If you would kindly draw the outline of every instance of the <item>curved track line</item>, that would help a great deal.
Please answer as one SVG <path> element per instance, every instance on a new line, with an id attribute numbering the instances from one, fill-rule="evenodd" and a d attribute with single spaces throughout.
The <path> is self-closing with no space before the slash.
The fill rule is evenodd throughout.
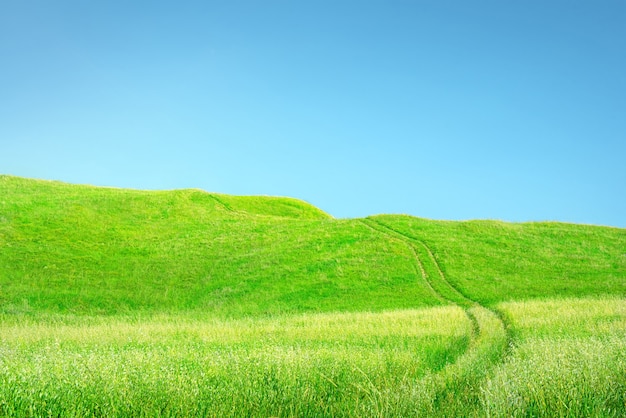
<path id="1" fill-rule="evenodd" d="M 487 367 L 501 361 L 511 343 L 511 337 L 506 324 L 499 313 L 465 296 L 454 286 L 447 279 L 429 246 L 418 238 L 408 235 L 371 218 L 359 220 L 364 225 L 391 239 L 402 241 L 410 247 L 422 269 L 423 277 L 433 291 L 438 294 L 440 299 L 463 308 L 473 327 L 470 344 L 466 352 L 454 362 L 445 367 L 436 377 L 439 381 L 443 388 L 458 384 L 457 380 L 468 382 L 479 379 Z M 430 264 L 434 267 L 437 278 L 430 276 L 420 258 L 417 246 L 425 252 Z"/>
<path id="2" fill-rule="evenodd" d="M 479 304 L 469 299 L 462 294 L 453 286 L 449 283 L 429 247 L 423 242 L 407 235 L 372 219 L 367 218 L 360 220 L 363 224 L 389 238 L 401 241 L 410 247 L 422 269 L 423 276 L 433 290 L 438 294 L 440 298 L 451 303 L 467 308 Z M 425 252 L 428 259 L 434 268 L 438 278 L 433 277 L 425 271 L 424 265 L 419 256 L 416 244 L 420 246 Z"/>
<path id="3" fill-rule="evenodd" d="M 227 211 L 230 212 L 237 213 L 237 211 L 233 210 L 231 206 L 225 203 L 224 201 L 213 194 L 209 194 L 210 198 L 214 200 L 215 201 Z"/>
<path id="4" fill-rule="evenodd" d="M 386 232 L 384 227 L 375 222 L 368 219 L 361 219 L 360 221 L 363 225 L 377 233 L 385 235 L 392 240 L 397 241 L 408 247 L 413 255 L 414 267 L 417 275 L 422 277 L 426 285 L 431 291 L 435 298 L 443 302 L 449 301 L 444 297 L 433 287 L 431 282 L 429 279 L 423 263 L 418 254 L 414 246 L 409 242 L 404 239 L 392 236 L 387 232 Z"/>
<path id="5" fill-rule="evenodd" d="M 471 341 L 475 340 L 480 331 L 480 325 L 475 317 L 468 308 L 475 304 L 460 293 L 446 280 L 445 276 L 436 261 L 432 252 L 425 244 L 372 219 L 366 218 L 359 221 L 369 228 L 385 236 L 390 239 L 402 242 L 411 250 L 419 266 L 424 280 L 428 287 L 439 300 L 455 305 L 459 306 L 464 309 L 465 313 L 472 325 L 472 330 Z M 430 262 L 435 268 L 436 273 L 439 277 L 439 281 L 426 272 L 424 264 L 419 256 L 415 243 L 419 244 L 425 251 Z"/>

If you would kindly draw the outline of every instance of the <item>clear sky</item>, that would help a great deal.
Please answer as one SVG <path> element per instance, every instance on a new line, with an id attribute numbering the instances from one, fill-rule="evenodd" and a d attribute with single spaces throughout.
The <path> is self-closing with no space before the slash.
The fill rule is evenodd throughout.
<path id="1" fill-rule="evenodd" d="M 338 217 L 356 217 L 382 213 L 403 213 L 434 219 L 498 219 L 511 221 L 552 220 L 626 227 L 626 0 L 475 0 L 356 0 L 170 1 L 2 0 L 0 4 L 0 173 L 77 183 L 146 189 L 199 188 L 220 193 L 280 195 L 301 198 Z"/>

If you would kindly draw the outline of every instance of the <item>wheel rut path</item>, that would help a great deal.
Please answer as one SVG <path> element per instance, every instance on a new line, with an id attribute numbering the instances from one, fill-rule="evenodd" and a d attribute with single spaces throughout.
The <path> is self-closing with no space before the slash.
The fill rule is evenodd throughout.
<path id="1" fill-rule="evenodd" d="M 425 242 L 417 238 L 371 218 L 365 218 L 360 220 L 362 224 L 370 229 L 391 239 L 402 242 L 408 247 L 414 256 L 416 271 L 426 283 L 438 300 L 462 307 L 472 325 L 472 333 L 470 343 L 466 352 L 453 363 L 449 364 L 443 371 L 442 377 L 444 386 L 467 383 L 471 384 L 485 375 L 490 368 L 503 360 L 511 344 L 511 337 L 506 325 L 499 313 L 467 297 L 448 281 L 433 252 Z M 457 383 L 453 382 L 456 378 Z"/>

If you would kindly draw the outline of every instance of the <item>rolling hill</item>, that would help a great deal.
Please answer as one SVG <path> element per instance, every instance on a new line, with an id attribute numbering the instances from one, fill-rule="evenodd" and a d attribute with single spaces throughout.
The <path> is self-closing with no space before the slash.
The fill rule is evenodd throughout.
<path id="1" fill-rule="evenodd" d="M 308 203 L 289 198 L 232 196 L 195 190 L 147 191 L 84 186 L 0 175 L 0 416 L 487 416 L 624 416 L 626 407 L 626 229 L 547 222 L 513 224 L 495 221 L 435 221 L 403 215 L 380 215 L 359 219 L 336 219 Z"/>
<path id="2" fill-rule="evenodd" d="M 626 230 L 615 228 L 555 223 L 511 224 L 493 221 L 441 222 L 406 216 L 385 215 L 362 219 L 336 219 L 304 202 L 288 198 L 227 196 L 195 190 L 147 191 L 101 188 L 2 176 L 0 180 L 0 308 L 6 312 L 70 312 L 80 314 L 111 314 L 138 310 L 148 312 L 194 310 L 229 316 L 285 312 L 324 311 L 351 311 L 433 306 L 443 303 L 420 275 L 411 244 L 427 247 L 450 283 L 463 295 L 487 305 L 511 299 L 562 296 L 626 294 Z"/>

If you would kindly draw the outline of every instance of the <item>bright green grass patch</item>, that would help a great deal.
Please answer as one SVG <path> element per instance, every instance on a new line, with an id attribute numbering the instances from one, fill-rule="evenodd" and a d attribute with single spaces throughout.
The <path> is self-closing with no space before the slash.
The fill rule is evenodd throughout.
<path id="1" fill-rule="evenodd" d="M 426 244 L 434 254 L 448 281 L 470 299 L 491 305 L 501 301 L 520 299 L 546 298 L 552 296 L 573 297 L 607 295 L 626 296 L 626 229 L 550 222 L 516 224 L 493 221 L 469 221 L 465 222 L 433 221 L 413 217 L 384 215 L 371 218 Z"/>
<path id="2" fill-rule="evenodd" d="M 473 314 L 482 317 L 484 334 L 468 345 L 471 324 L 460 308 L 448 307 L 377 313 L 312 314 L 260 319 L 216 320 L 178 315 L 155 318 L 73 317 L 65 315 L 37 321 L 9 316 L 1 324 L 0 367 L 0 413 L 8 416 L 79 415 L 135 416 L 139 415 L 272 416 L 623 416 L 626 411 L 626 302 L 621 299 L 564 299 L 502 303 L 498 306 L 515 336 L 511 350 L 503 364 L 494 366 L 490 360 L 503 340 L 500 325 L 485 308 L 475 308 Z"/>
<path id="3" fill-rule="evenodd" d="M 472 325 L 459 307 L 436 308 L 375 313 L 315 314 L 259 319 L 222 320 L 172 316 L 148 319 L 64 317 L 60 323 L 9 319 L 0 325 L 0 415 L 7 416 L 146 416 L 167 415 L 192 416 L 329 416 L 413 415 L 422 408 L 432 388 L 420 385 L 420 379 L 444 368 L 466 350 Z"/>
<path id="4" fill-rule="evenodd" d="M 397 309 L 436 305 L 441 303 L 424 284 L 413 266 L 411 250 L 401 243 L 385 240 L 358 221 L 330 219 L 314 207 L 292 199 L 214 195 L 194 190 L 154 192 L 75 186 L 0 176 L 0 215 L 4 220 L 0 227 L 0 312 L 17 314 L 62 313 L 93 315 L 110 315 L 140 312 L 204 312 L 223 317 L 316 311 L 348 311 Z"/>
<path id="5" fill-rule="evenodd" d="M 611 416 L 620 417 L 626 415 L 626 299 L 611 298 L 607 299 L 557 299 L 553 300 L 503 303 L 497 306 L 507 317 L 514 332 L 516 344 L 509 357 L 483 386 L 483 402 L 485 410 L 492 416 L 543 416 L 547 417 L 560 416 Z"/>
<path id="6" fill-rule="evenodd" d="M 236 196 L 217 194 L 213 194 L 212 197 L 217 200 L 226 208 L 240 215 L 259 215 L 269 217 L 277 217 L 301 219 L 323 219 L 332 217 L 316 207 L 302 201 L 296 199 L 284 197 L 258 196 Z"/>
<path id="7" fill-rule="evenodd" d="M 442 302 L 423 279 L 411 247 L 401 240 L 372 229 L 359 220 L 336 220 L 310 205 L 295 199 L 217 195 L 195 190 L 157 192 L 81 186 L 0 176 L 0 312 L 16 314 L 63 313 L 90 315 L 115 315 L 133 313 L 207 312 L 223 318 L 286 313 L 403 309 L 438 305 Z M 626 229 L 552 223 L 510 224 L 490 221 L 440 222 L 405 216 L 382 216 L 371 218 L 413 239 L 418 256 L 427 268 L 430 250 L 449 283 L 469 299 L 490 305 L 506 300 L 545 297 L 553 295 L 577 297 L 585 295 L 626 295 Z"/>
<path id="8" fill-rule="evenodd" d="M 626 292 L 626 233 L 624 229 L 554 223 L 511 224 L 491 221 L 439 222 L 404 216 L 379 216 L 363 220 L 336 220 L 305 202 L 286 198 L 238 197 L 187 190 L 156 192 L 99 188 L 0 176 L 0 415 L 19 416 L 127 416 L 131 415 L 268 416 L 626 416 L 624 296 Z M 447 300 L 465 307 L 441 306 Z"/>
<path id="9" fill-rule="evenodd" d="M 626 336 L 626 299 L 614 297 L 610 298 L 604 298 L 589 298 L 579 299 L 563 298 L 533 301 L 522 301 L 502 303 L 498 306 L 507 318 L 517 338 L 522 340 L 545 337 L 553 338 L 562 335 L 569 338 L 578 337 L 604 337 L 621 334 Z"/>

